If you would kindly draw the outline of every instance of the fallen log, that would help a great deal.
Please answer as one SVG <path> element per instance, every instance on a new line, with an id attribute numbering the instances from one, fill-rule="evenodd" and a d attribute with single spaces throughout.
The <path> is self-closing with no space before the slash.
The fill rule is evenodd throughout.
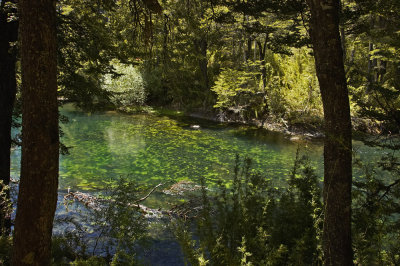
<path id="1" fill-rule="evenodd" d="M 201 200 L 197 197 L 184 202 L 184 203 L 174 205 L 168 210 L 150 208 L 139 203 L 144 201 L 158 188 L 165 184 L 161 183 L 151 189 L 150 192 L 143 197 L 131 203 L 127 203 L 129 207 L 137 208 L 146 218 L 161 218 L 164 216 L 175 217 L 179 217 L 185 220 L 191 219 L 197 216 L 202 209 Z M 112 199 L 106 199 L 97 197 L 91 194 L 78 191 L 74 192 L 69 191 L 64 197 L 64 201 L 76 201 L 81 203 L 87 207 L 96 210 L 101 210 L 101 206 L 106 202 L 116 202 Z M 199 190 L 201 187 L 189 181 L 181 181 L 168 188 L 170 189 L 163 190 L 163 193 L 171 195 L 182 195 L 183 192 Z"/>

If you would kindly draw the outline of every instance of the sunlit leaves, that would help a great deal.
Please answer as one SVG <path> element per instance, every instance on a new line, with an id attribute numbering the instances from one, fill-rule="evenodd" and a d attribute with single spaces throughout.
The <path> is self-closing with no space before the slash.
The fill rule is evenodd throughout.
<path id="1" fill-rule="evenodd" d="M 111 99 L 114 104 L 118 107 L 123 107 L 135 105 L 143 105 L 146 100 L 147 93 L 145 89 L 145 83 L 139 70 L 131 65 L 125 65 L 120 63 L 114 62 L 113 66 L 117 75 L 107 74 L 104 77 L 104 88 L 111 93 Z"/>

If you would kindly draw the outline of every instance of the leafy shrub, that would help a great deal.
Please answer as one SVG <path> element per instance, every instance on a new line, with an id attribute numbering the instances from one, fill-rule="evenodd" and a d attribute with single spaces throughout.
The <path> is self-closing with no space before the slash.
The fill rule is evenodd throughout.
<path id="1" fill-rule="evenodd" d="M 314 58 L 309 54 L 309 50 L 305 49 L 297 49 L 293 56 L 275 56 L 280 69 L 282 83 L 281 92 L 281 96 L 284 100 L 285 109 L 287 113 L 296 112 L 300 112 L 304 115 L 312 115 L 319 114 L 321 117 L 322 109 L 322 104 L 319 89 L 319 85 L 316 74 L 315 67 Z"/>
<path id="2" fill-rule="evenodd" d="M 10 198 L 10 186 L 4 184 L 4 183 L 1 179 L 0 182 L 0 232 L 1 230 L 0 235 L 5 235 L 9 234 L 10 227 L 10 223 L 12 208 L 12 204 Z"/>
<path id="3" fill-rule="evenodd" d="M 127 65 L 120 63 L 114 62 L 114 67 L 117 74 L 115 75 L 108 74 L 104 76 L 104 87 L 107 91 L 111 93 L 111 99 L 112 103 L 118 107 L 122 107 L 136 105 L 142 105 L 145 103 L 147 95 L 148 94 L 145 88 L 146 87 L 140 71 L 132 65 Z"/>
<path id="4" fill-rule="evenodd" d="M 180 243 L 187 262 L 193 265 L 322 265 L 322 235 L 323 209 L 320 185 L 307 159 L 296 156 L 294 168 L 288 180 L 288 188 L 275 189 L 268 179 L 251 170 L 251 161 L 247 159 L 241 162 L 237 159 L 231 188 L 220 185 L 218 190 L 212 195 L 202 184 L 202 210 L 192 223 L 179 220 L 175 222 L 174 229 L 176 236 Z M 363 165 L 360 160 L 355 160 L 356 166 L 362 168 L 365 175 L 354 180 L 352 211 L 354 212 L 352 221 L 354 257 L 355 263 L 361 265 L 399 265 L 400 261 L 400 214 L 400 205 L 399 201 L 400 191 L 400 165 L 398 157 L 389 153 L 375 165 Z"/>
<path id="5" fill-rule="evenodd" d="M 266 105 L 264 100 L 265 94 L 259 85 L 260 81 L 258 72 L 239 70 L 226 68 L 221 71 L 212 89 L 217 95 L 217 103 L 213 106 L 224 110 L 228 110 L 237 114 L 239 114 L 242 119 L 247 119 L 258 116 L 258 114 L 262 112 Z"/>

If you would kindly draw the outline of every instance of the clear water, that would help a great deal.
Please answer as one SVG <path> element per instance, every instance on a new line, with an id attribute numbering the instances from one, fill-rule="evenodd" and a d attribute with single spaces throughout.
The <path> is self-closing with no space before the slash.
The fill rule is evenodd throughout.
<path id="1" fill-rule="evenodd" d="M 95 190 L 100 189 L 120 176 L 129 178 L 145 184 L 152 185 L 167 181 L 190 180 L 196 182 L 203 177 L 211 184 L 220 178 L 225 178 L 228 184 L 234 164 L 236 154 L 252 158 L 256 169 L 266 174 L 268 178 L 276 180 L 285 180 L 293 164 L 297 148 L 301 147 L 303 153 L 307 153 L 315 162 L 315 166 L 319 169 L 322 162 L 322 147 L 321 143 L 312 144 L 292 142 L 280 134 L 268 132 L 251 127 L 239 126 L 228 126 L 201 120 L 195 120 L 177 116 L 173 118 L 167 116 L 149 115 L 124 115 L 111 112 L 93 114 L 75 111 L 69 107 L 64 107 L 61 113 L 69 117 L 69 122 L 61 126 L 63 133 L 62 141 L 69 149 L 70 154 L 60 156 L 60 179 L 59 186 L 60 190 L 70 189 L 75 190 Z M 13 150 L 12 159 L 12 178 L 18 178 L 19 170 L 20 150 Z M 193 129 L 189 127 L 193 124 L 199 124 L 201 129 Z"/>

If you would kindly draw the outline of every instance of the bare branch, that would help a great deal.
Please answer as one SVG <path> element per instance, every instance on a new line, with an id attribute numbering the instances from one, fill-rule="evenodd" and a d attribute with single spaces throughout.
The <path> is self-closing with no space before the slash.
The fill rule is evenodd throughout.
<path id="1" fill-rule="evenodd" d="M 135 201 L 133 204 L 137 204 L 147 199 L 157 188 L 166 184 L 167 183 L 161 183 L 152 188 L 152 190 L 145 196 Z"/>

